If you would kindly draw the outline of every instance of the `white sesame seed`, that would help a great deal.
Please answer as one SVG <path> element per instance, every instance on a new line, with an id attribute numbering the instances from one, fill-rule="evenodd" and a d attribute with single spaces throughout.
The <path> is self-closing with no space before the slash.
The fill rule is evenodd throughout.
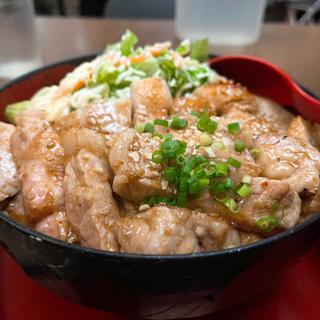
<path id="1" fill-rule="evenodd" d="M 144 211 L 149 209 L 151 207 L 147 204 L 142 204 L 144 205 L 139 206 L 139 211 Z"/>
<path id="2" fill-rule="evenodd" d="M 163 190 L 166 190 L 168 187 L 168 181 L 162 179 L 161 182 L 161 186 Z"/>
<path id="3" fill-rule="evenodd" d="M 136 162 L 138 162 L 140 160 L 140 156 L 138 152 L 136 151 L 132 151 L 134 152 L 130 152 L 129 151 L 128 156 Z"/>
<path id="4" fill-rule="evenodd" d="M 145 153 L 145 157 L 150 160 L 152 159 L 152 153 Z"/>

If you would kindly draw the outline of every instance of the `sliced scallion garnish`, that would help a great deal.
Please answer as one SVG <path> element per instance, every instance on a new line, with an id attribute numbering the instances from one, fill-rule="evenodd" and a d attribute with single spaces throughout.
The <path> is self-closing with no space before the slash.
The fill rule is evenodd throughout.
<path id="1" fill-rule="evenodd" d="M 163 127 L 168 127 L 168 125 L 169 125 L 167 120 L 163 119 L 155 119 L 153 122 L 154 125 L 165 126 Z"/>
<path id="2" fill-rule="evenodd" d="M 200 137 L 200 143 L 204 146 L 210 146 L 212 143 L 212 137 L 207 133 L 205 132 L 201 134 Z"/>
<path id="3" fill-rule="evenodd" d="M 278 224 L 277 220 L 274 216 L 268 215 L 270 216 L 265 216 L 258 219 L 256 223 L 256 226 L 262 230 L 266 232 L 271 232 Z"/>
<path id="4" fill-rule="evenodd" d="M 236 168 L 240 168 L 241 166 L 241 162 L 240 162 L 235 159 L 231 157 L 228 158 L 228 163 L 232 166 Z"/>
<path id="5" fill-rule="evenodd" d="M 157 150 L 153 152 L 152 157 L 152 161 L 157 164 L 161 164 L 163 161 L 164 160 L 162 154 L 160 150 Z"/>
<path id="6" fill-rule="evenodd" d="M 184 156 L 181 154 L 179 154 L 176 159 L 176 163 L 179 165 L 183 165 L 186 160 Z"/>
<path id="7" fill-rule="evenodd" d="M 188 124 L 188 121 L 184 119 L 177 117 L 179 116 L 174 116 L 172 119 L 172 120 L 170 124 L 170 128 L 178 130 L 181 129 L 185 128 Z"/>
<path id="8" fill-rule="evenodd" d="M 145 124 L 138 124 L 136 125 L 135 126 L 135 130 L 139 133 L 143 133 L 145 128 Z"/>
<path id="9" fill-rule="evenodd" d="M 254 148 L 250 149 L 250 151 L 251 155 L 255 158 L 258 158 L 261 153 L 261 150 L 257 148 Z"/>
<path id="10" fill-rule="evenodd" d="M 237 139 L 236 138 L 234 147 L 237 152 L 241 152 L 245 150 L 246 148 L 246 144 L 241 140 Z"/>
<path id="11" fill-rule="evenodd" d="M 183 154 L 185 152 L 186 148 L 186 142 L 178 140 L 168 140 L 166 139 L 161 145 L 161 149 L 162 155 L 164 159 L 176 159 L 179 154 Z"/>
<path id="12" fill-rule="evenodd" d="M 227 163 L 225 163 L 219 162 L 215 164 L 215 169 L 217 176 L 227 176 L 229 172 L 229 168 Z"/>
<path id="13" fill-rule="evenodd" d="M 241 187 L 237 190 L 237 194 L 241 196 L 243 198 L 247 197 L 251 192 L 251 186 L 248 184 L 245 183 L 241 185 Z"/>
<path id="14" fill-rule="evenodd" d="M 154 132 L 153 135 L 153 137 L 157 137 L 161 139 L 165 138 L 164 137 L 163 135 L 156 132 Z"/>
<path id="15" fill-rule="evenodd" d="M 152 123 L 148 122 L 149 123 L 146 123 L 144 127 L 144 131 L 142 132 L 147 133 L 154 133 L 155 131 L 154 125 Z"/>
<path id="16" fill-rule="evenodd" d="M 240 126 L 238 122 L 236 122 L 228 124 L 228 129 L 229 133 L 233 134 L 235 135 L 240 133 Z"/>
<path id="17" fill-rule="evenodd" d="M 219 194 L 224 193 L 232 189 L 235 185 L 232 179 L 228 177 L 224 181 L 220 182 L 218 182 L 214 184 L 210 187 L 210 190 L 215 194 Z"/>
<path id="18" fill-rule="evenodd" d="M 223 202 L 226 207 L 233 213 L 238 213 L 239 211 L 238 205 L 237 204 L 233 198 L 229 198 Z"/>
<path id="19" fill-rule="evenodd" d="M 226 145 L 222 142 L 218 140 L 214 140 L 211 145 L 212 147 L 213 148 L 219 150 L 225 150 L 227 149 Z"/>
<path id="20" fill-rule="evenodd" d="M 176 168 L 172 167 L 169 167 L 164 170 L 164 179 L 168 181 L 168 182 L 175 183 L 179 176 L 178 177 L 178 172 Z"/>

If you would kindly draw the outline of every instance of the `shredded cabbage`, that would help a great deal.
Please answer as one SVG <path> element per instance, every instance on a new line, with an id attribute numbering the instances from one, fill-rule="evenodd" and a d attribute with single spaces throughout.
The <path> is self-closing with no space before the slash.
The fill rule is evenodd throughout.
<path id="1" fill-rule="evenodd" d="M 208 45 L 208 41 L 207 39 L 203 39 L 201 40 L 197 40 L 191 43 L 191 52 L 190 54 L 191 58 L 199 61 L 202 62 L 206 61 L 208 59 L 209 49 Z"/>
<path id="2" fill-rule="evenodd" d="M 92 87 L 85 87 L 81 89 L 72 95 L 70 102 L 71 107 L 75 109 L 84 107 L 85 106 L 89 103 L 98 101 L 107 98 L 109 93 L 109 87 L 107 83 L 103 83 L 99 85 Z"/>
<path id="3" fill-rule="evenodd" d="M 127 56 L 131 54 L 134 46 L 138 41 L 138 39 L 135 34 L 128 30 L 127 30 L 125 34 L 121 37 L 120 48 L 122 55 Z"/>
<path id="4" fill-rule="evenodd" d="M 40 90 L 30 101 L 30 107 L 45 110 L 48 116 L 48 120 L 53 120 L 67 114 L 74 109 L 83 108 L 86 104 L 100 100 L 130 98 L 130 85 L 135 81 L 151 77 L 164 79 L 168 84 L 173 97 L 177 97 L 192 93 L 194 89 L 201 85 L 222 79 L 206 62 L 208 58 L 208 40 L 204 39 L 192 42 L 184 39 L 175 51 L 169 42 L 157 43 L 143 47 L 134 47 L 139 40 L 134 33 L 128 30 L 123 35 L 118 43 L 108 45 L 104 53 L 89 62 L 85 62 L 66 75 L 57 86 L 46 87 Z"/>

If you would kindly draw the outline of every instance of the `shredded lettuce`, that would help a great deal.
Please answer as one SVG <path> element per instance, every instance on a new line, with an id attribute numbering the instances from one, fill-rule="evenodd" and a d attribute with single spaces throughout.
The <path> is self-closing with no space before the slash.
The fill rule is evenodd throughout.
<path id="1" fill-rule="evenodd" d="M 129 91 L 124 89 L 130 86 L 133 81 L 150 77 L 158 77 L 166 80 L 173 96 L 180 96 L 193 91 L 196 87 L 208 82 L 213 81 L 217 76 L 215 72 L 205 63 L 200 63 L 200 61 L 206 61 L 208 57 L 208 43 L 207 39 L 191 42 L 188 40 L 183 40 L 176 50 L 157 44 L 133 50 L 138 39 L 131 31 L 127 31 L 122 37 L 120 42 L 107 47 L 106 51 L 106 55 L 110 54 L 113 59 L 127 62 L 116 65 L 106 59 L 101 62 L 98 67 L 93 80 L 96 84 L 107 83 L 110 89 L 110 97 L 124 96 L 122 94 Z M 156 50 L 160 50 L 156 55 L 152 55 L 150 48 Z M 118 90 L 123 90 L 118 94 Z"/>
<path id="2" fill-rule="evenodd" d="M 191 47 L 191 43 L 189 39 L 185 39 L 185 41 L 184 39 L 178 47 L 177 47 L 176 51 L 183 56 L 188 55 L 190 53 Z"/>
<path id="3" fill-rule="evenodd" d="M 205 39 L 197 40 L 192 42 L 191 45 L 191 55 L 190 53 L 191 58 L 199 61 L 200 62 L 208 61 L 207 60 L 209 55 L 209 51 L 208 40 L 206 37 Z"/>
<path id="4" fill-rule="evenodd" d="M 140 70 L 130 67 L 121 66 L 117 68 L 110 66 L 107 62 L 100 65 L 97 73 L 94 85 L 104 84 L 104 83 L 108 84 L 110 91 L 110 96 L 117 96 L 117 91 L 125 88 L 130 87 L 131 83 L 137 80 L 143 79 L 147 77 L 146 73 Z"/>
<path id="5" fill-rule="evenodd" d="M 109 87 L 107 83 L 102 83 L 102 84 L 90 87 L 85 87 L 81 89 L 73 94 L 70 100 L 71 107 L 74 109 L 82 108 L 88 104 L 89 103 L 95 102 L 101 100 L 107 99 L 109 95 Z"/>
<path id="6" fill-rule="evenodd" d="M 107 62 L 100 64 L 96 73 L 96 78 L 94 79 L 97 84 L 106 83 L 112 84 L 113 83 L 117 80 L 117 78 L 122 71 L 121 68 L 117 68 L 111 64 Z"/>
<path id="7" fill-rule="evenodd" d="M 181 96 L 189 92 L 191 92 L 197 87 L 208 82 L 214 78 L 215 74 L 209 68 L 206 64 L 194 63 L 193 61 L 188 67 L 187 65 L 183 68 L 177 67 L 172 58 L 167 56 L 160 58 L 160 67 L 162 72 L 162 76 L 167 82 L 170 88 L 171 92 L 173 96 Z"/>
<path id="8" fill-rule="evenodd" d="M 120 48 L 122 55 L 127 56 L 131 54 L 134 46 L 138 41 L 138 39 L 136 35 L 132 32 L 129 30 L 127 30 L 125 34 L 121 36 Z"/>
<path id="9" fill-rule="evenodd" d="M 141 62 L 135 64 L 134 63 L 132 67 L 145 73 L 146 76 L 149 77 L 153 76 L 159 69 L 159 64 L 156 58 L 151 57 Z"/>
<path id="10" fill-rule="evenodd" d="M 94 60 L 81 64 L 63 78 L 58 86 L 44 87 L 30 99 L 30 107 L 47 111 L 47 120 L 53 120 L 67 114 L 75 109 L 83 107 L 87 104 L 100 100 L 130 98 L 130 87 L 133 82 L 150 77 L 162 78 L 166 81 L 173 97 L 177 97 L 192 93 L 195 88 L 204 84 L 222 79 L 206 62 L 208 55 L 208 43 L 207 39 L 195 41 L 184 40 L 176 49 L 172 48 L 170 42 L 157 43 L 141 47 L 135 47 L 138 41 L 137 36 L 128 29 L 123 35 L 118 43 L 108 45 L 104 53 L 98 56 Z M 8 106 L 7 113 L 12 121 L 21 108 Z"/>
<path id="11" fill-rule="evenodd" d="M 6 106 L 5 113 L 5 118 L 11 123 L 15 123 L 16 116 L 23 111 L 31 107 L 31 105 L 30 100 L 25 100 L 23 101 L 22 101 L 10 104 Z"/>
<path id="12" fill-rule="evenodd" d="M 31 103 L 31 108 L 45 111 L 47 115 L 47 119 L 50 121 L 54 120 L 68 114 L 71 110 L 70 99 L 69 95 L 58 97 L 59 86 L 52 86 L 44 87 L 40 90 L 35 94 L 34 94 L 30 101 Z"/>

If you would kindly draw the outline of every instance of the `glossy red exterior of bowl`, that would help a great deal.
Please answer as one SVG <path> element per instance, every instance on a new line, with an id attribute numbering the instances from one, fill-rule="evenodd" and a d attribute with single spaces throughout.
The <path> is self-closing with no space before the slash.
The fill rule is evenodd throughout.
<path id="1" fill-rule="evenodd" d="M 319 235 L 320 215 L 315 215 L 307 221 L 289 230 L 254 244 L 222 251 L 184 255 L 159 256 L 104 252 L 68 244 L 41 234 L 22 226 L 0 213 L 0 242 L 31 278 L 60 295 L 76 303 L 104 310 L 108 310 L 155 319 L 167 319 L 193 317 L 211 313 L 250 298 L 266 290 L 280 279 L 287 270 L 312 244 Z M 0 90 L 0 110 L 3 110 L 6 104 L 28 98 L 44 85 L 54 84 L 78 64 L 92 57 L 85 57 L 64 62 L 44 68 L 13 81 Z"/>
<path id="2" fill-rule="evenodd" d="M 293 267 L 286 270 L 286 274 L 276 286 L 267 292 L 245 302 L 204 317 L 197 318 L 201 320 L 255 320 L 311 320 L 320 318 L 320 271 L 319 267 L 320 261 L 320 242 L 318 241 Z M 89 320 L 138 320 L 138 318 L 131 315 L 123 315 L 96 310 L 73 304 L 66 300 L 41 287 L 25 274 L 12 258 L 7 255 L 0 246 L 0 320 L 38 319 L 53 320 Z"/>

